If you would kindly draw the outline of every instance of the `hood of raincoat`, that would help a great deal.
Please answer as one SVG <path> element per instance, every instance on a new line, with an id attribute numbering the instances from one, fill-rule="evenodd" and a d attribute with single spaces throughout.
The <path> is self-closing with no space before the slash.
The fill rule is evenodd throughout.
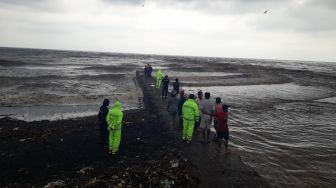
<path id="1" fill-rule="evenodd" d="M 116 101 L 113 107 L 114 108 L 121 110 L 121 104 L 118 100 L 117 103 Z"/>

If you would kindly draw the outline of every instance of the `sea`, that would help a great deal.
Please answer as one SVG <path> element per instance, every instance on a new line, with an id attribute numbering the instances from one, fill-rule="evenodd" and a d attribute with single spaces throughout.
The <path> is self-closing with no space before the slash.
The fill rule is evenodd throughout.
<path id="1" fill-rule="evenodd" d="M 206 57 L 174 56 L 116 53 L 16 48 L 8 48 L 0 47 L 0 117 L 9 117 L 25 121 L 56 120 L 96 115 L 103 100 L 107 97 L 112 102 L 121 101 L 124 110 L 143 108 L 142 99 L 142 92 L 135 79 L 135 71 L 142 71 L 146 64 L 151 64 L 154 70 L 160 69 L 170 77 L 172 83 L 176 77 L 180 79 L 181 85 L 187 94 L 196 93 L 200 90 L 204 92 L 210 92 L 212 101 L 219 96 L 229 107 L 230 145 L 233 151 L 240 154 L 244 162 L 256 170 L 273 187 L 336 187 L 336 62 L 291 61 L 285 60 L 230 58 Z"/>

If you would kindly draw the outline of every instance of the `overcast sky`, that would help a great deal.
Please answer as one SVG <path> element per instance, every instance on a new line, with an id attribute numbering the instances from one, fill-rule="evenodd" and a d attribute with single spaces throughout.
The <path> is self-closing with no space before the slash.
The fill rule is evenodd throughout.
<path id="1" fill-rule="evenodd" d="M 181 55 L 230 57 L 305 60 L 328 61 L 336 61 L 336 0 L 145 0 L 28 0 L 0 0 L 0 46 L 41 48 L 99 51 Z"/>

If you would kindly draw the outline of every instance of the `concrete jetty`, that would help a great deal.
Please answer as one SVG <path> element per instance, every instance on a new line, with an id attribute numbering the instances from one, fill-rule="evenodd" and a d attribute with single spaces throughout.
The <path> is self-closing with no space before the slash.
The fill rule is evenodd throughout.
<path id="1" fill-rule="evenodd" d="M 213 143 L 207 145 L 201 144 L 201 135 L 195 135 L 191 144 L 186 144 L 182 142 L 182 130 L 180 130 L 176 127 L 173 131 L 169 132 L 168 137 L 181 142 L 181 148 L 183 155 L 188 160 L 194 165 L 194 168 L 189 169 L 191 174 L 200 179 L 200 187 L 209 187 L 213 188 L 218 187 L 246 187 L 250 188 L 257 187 L 270 187 L 255 170 L 243 163 L 239 155 L 235 152 L 235 148 L 230 154 L 225 154 L 224 151 L 219 149 L 217 145 Z M 145 108 L 155 115 L 163 128 L 168 125 L 167 99 L 161 99 L 161 89 L 159 90 L 155 89 L 155 83 L 153 78 L 145 78 L 142 72 L 136 71 L 136 77 L 137 81 L 143 92 Z"/>

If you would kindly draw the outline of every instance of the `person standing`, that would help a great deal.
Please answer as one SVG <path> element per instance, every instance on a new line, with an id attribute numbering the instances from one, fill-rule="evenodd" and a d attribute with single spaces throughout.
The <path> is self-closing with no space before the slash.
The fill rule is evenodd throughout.
<path id="1" fill-rule="evenodd" d="M 106 120 L 108 124 L 109 136 L 109 153 L 116 154 L 117 150 L 118 151 L 121 139 L 121 130 L 122 126 L 123 114 L 121 107 L 121 104 L 118 100 L 114 105 L 112 109 L 110 109 L 107 115 Z"/>
<path id="2" fill-rule="evenodd" d="M 176 78 L 174 83 L 173 84 L 173 89 L 178 93 L 179 93 L 180 83 L 179 84 L 179 80 L 180 79 Z"/>
<path id="3" fill-rule="evenodd" d="M 145 64 L 144 71 L 144 77 L 147 78 L 148 76 L 148 70 L 150 68 L 146 65 Z"/>
<path id="4" fill-rule="evenodd" d="M 190 93 L 189 98 L 183 105 L 182 108 L 183 124 L 183 128 L 182 139 L 189 143 L 191 142 L 194 128 L 195 122 L 199 121 L 199 110 L 197 105 L 195 101 L 195 97 L 192 93 L 191 95 Z"/>
<path id="5" fill-rule="evenodd" d="M 228 148 L 229 132 L 228 123 L 227 125 L 228 117 L 228 106 L 223 104 L 222 107 L 222 111 L 218 111 L 214 113 L 214 115 L 217 119 L 217 126 L 218 144 L 219 148 L 221 148 L 222 141 L 224 138 L 225 152 L 226 153 L 230 153 L 230 152 Z"/>
<path id="6" fill-rule="evenodd" d="M 165 75 L 164 79 L 162 81 L 162 86 L 163 84 L 162 91 L 162 98 L 167 98 L 169 84 L 170 80 L 169 81 L 168 75 Z"/>
<path id="7" fill-rule="evenodd" d="M 205 92 L 205 100 L 202 100 L 200 110 L 201 108 L 201 119 L 200 128 L 203 135 L 203 143 L 209 143 L 210 131 L 212 120 L 212 116 L 211 116 L 214 112 L 214 102 L 210 100 L 210 94 L 209 92 Z"/>
<path id="8" fill-rule="evenodd" d="M 219 97 L 217 97 L 215 102 L 215 106 L 214 113 L 219 113 L 223 111 L 222 103 L 221 102 L 221 98 Z M 218 120 L 216 116 L 214 118 L 214 127 L 216 131 L 216 138 L 215 136 L 214 141 L 218 141 Z"/>
<path id="9" fill-rule="evenodd" d="M 169 123 L 170 125 L 170 130 L 173 130 L 173 128 L 176 123 L 176 118 L 178 111 L 178 99 L 176 97 L 177 94 L 175 90 L 174 89 L 171 93 L 171 96 L 168 100 L 167 106 L 167 110 L 169 114 L 170 118 L 169 117 L 170 121 Z"/>
<path id="10" fill-rule="evenodd" d="M 201 110 L 200 107 L 201 107 L 201 103 L 203 99 L 203 94 L 202 90 L 199 90 L 197 94 L 197 97 L 196 102 L 198 106 L 199 111 Z M 198 129 L 200 125 L 201 120 L 201 116 L 199 116 L 199 120 L 195 122 L 195 126 L 194 127 L 196 135 L 198 133 Z"/>
<path id="11" fill-rule="evenodd" d="M 109 107 L 108 109 L 109 103 L 110 103 L 108 99 L 104 99 L 102 106 L 101 105 L 98 115 L 99 125 L 100 132 L 101 142 L 104 147 L 107 146 L 108 140 L 108 132 L 107 127 L 108 127 L 106 119 L 106 117 L 109 111 Z"/>
<path id="12" fill-rule="evenodd" d="M 156 75 L 156 87 L 158 90 L 161 86 L 163 75 L 161 71 L 162 70 L 157 70 Z"/>
<path id="13" fill-rule="evenodd" d="M 180 96 L 178 102 L 178 112 L 179 124 L 179 128 L 183 129 L 181 128 L 183 128 L 183 124 L 182 111 L 182 107 L 186 100 L 185 94 L 183 89 L 182 91 L 181 89 L 180 94 Z"/>
<path id="14" fill-rule="evenodd" d="M 151 76 L 152 72 L 152 67 L 149 63 L 148 72 L 148 77 L 152 77 L 152 74 Z"/>

